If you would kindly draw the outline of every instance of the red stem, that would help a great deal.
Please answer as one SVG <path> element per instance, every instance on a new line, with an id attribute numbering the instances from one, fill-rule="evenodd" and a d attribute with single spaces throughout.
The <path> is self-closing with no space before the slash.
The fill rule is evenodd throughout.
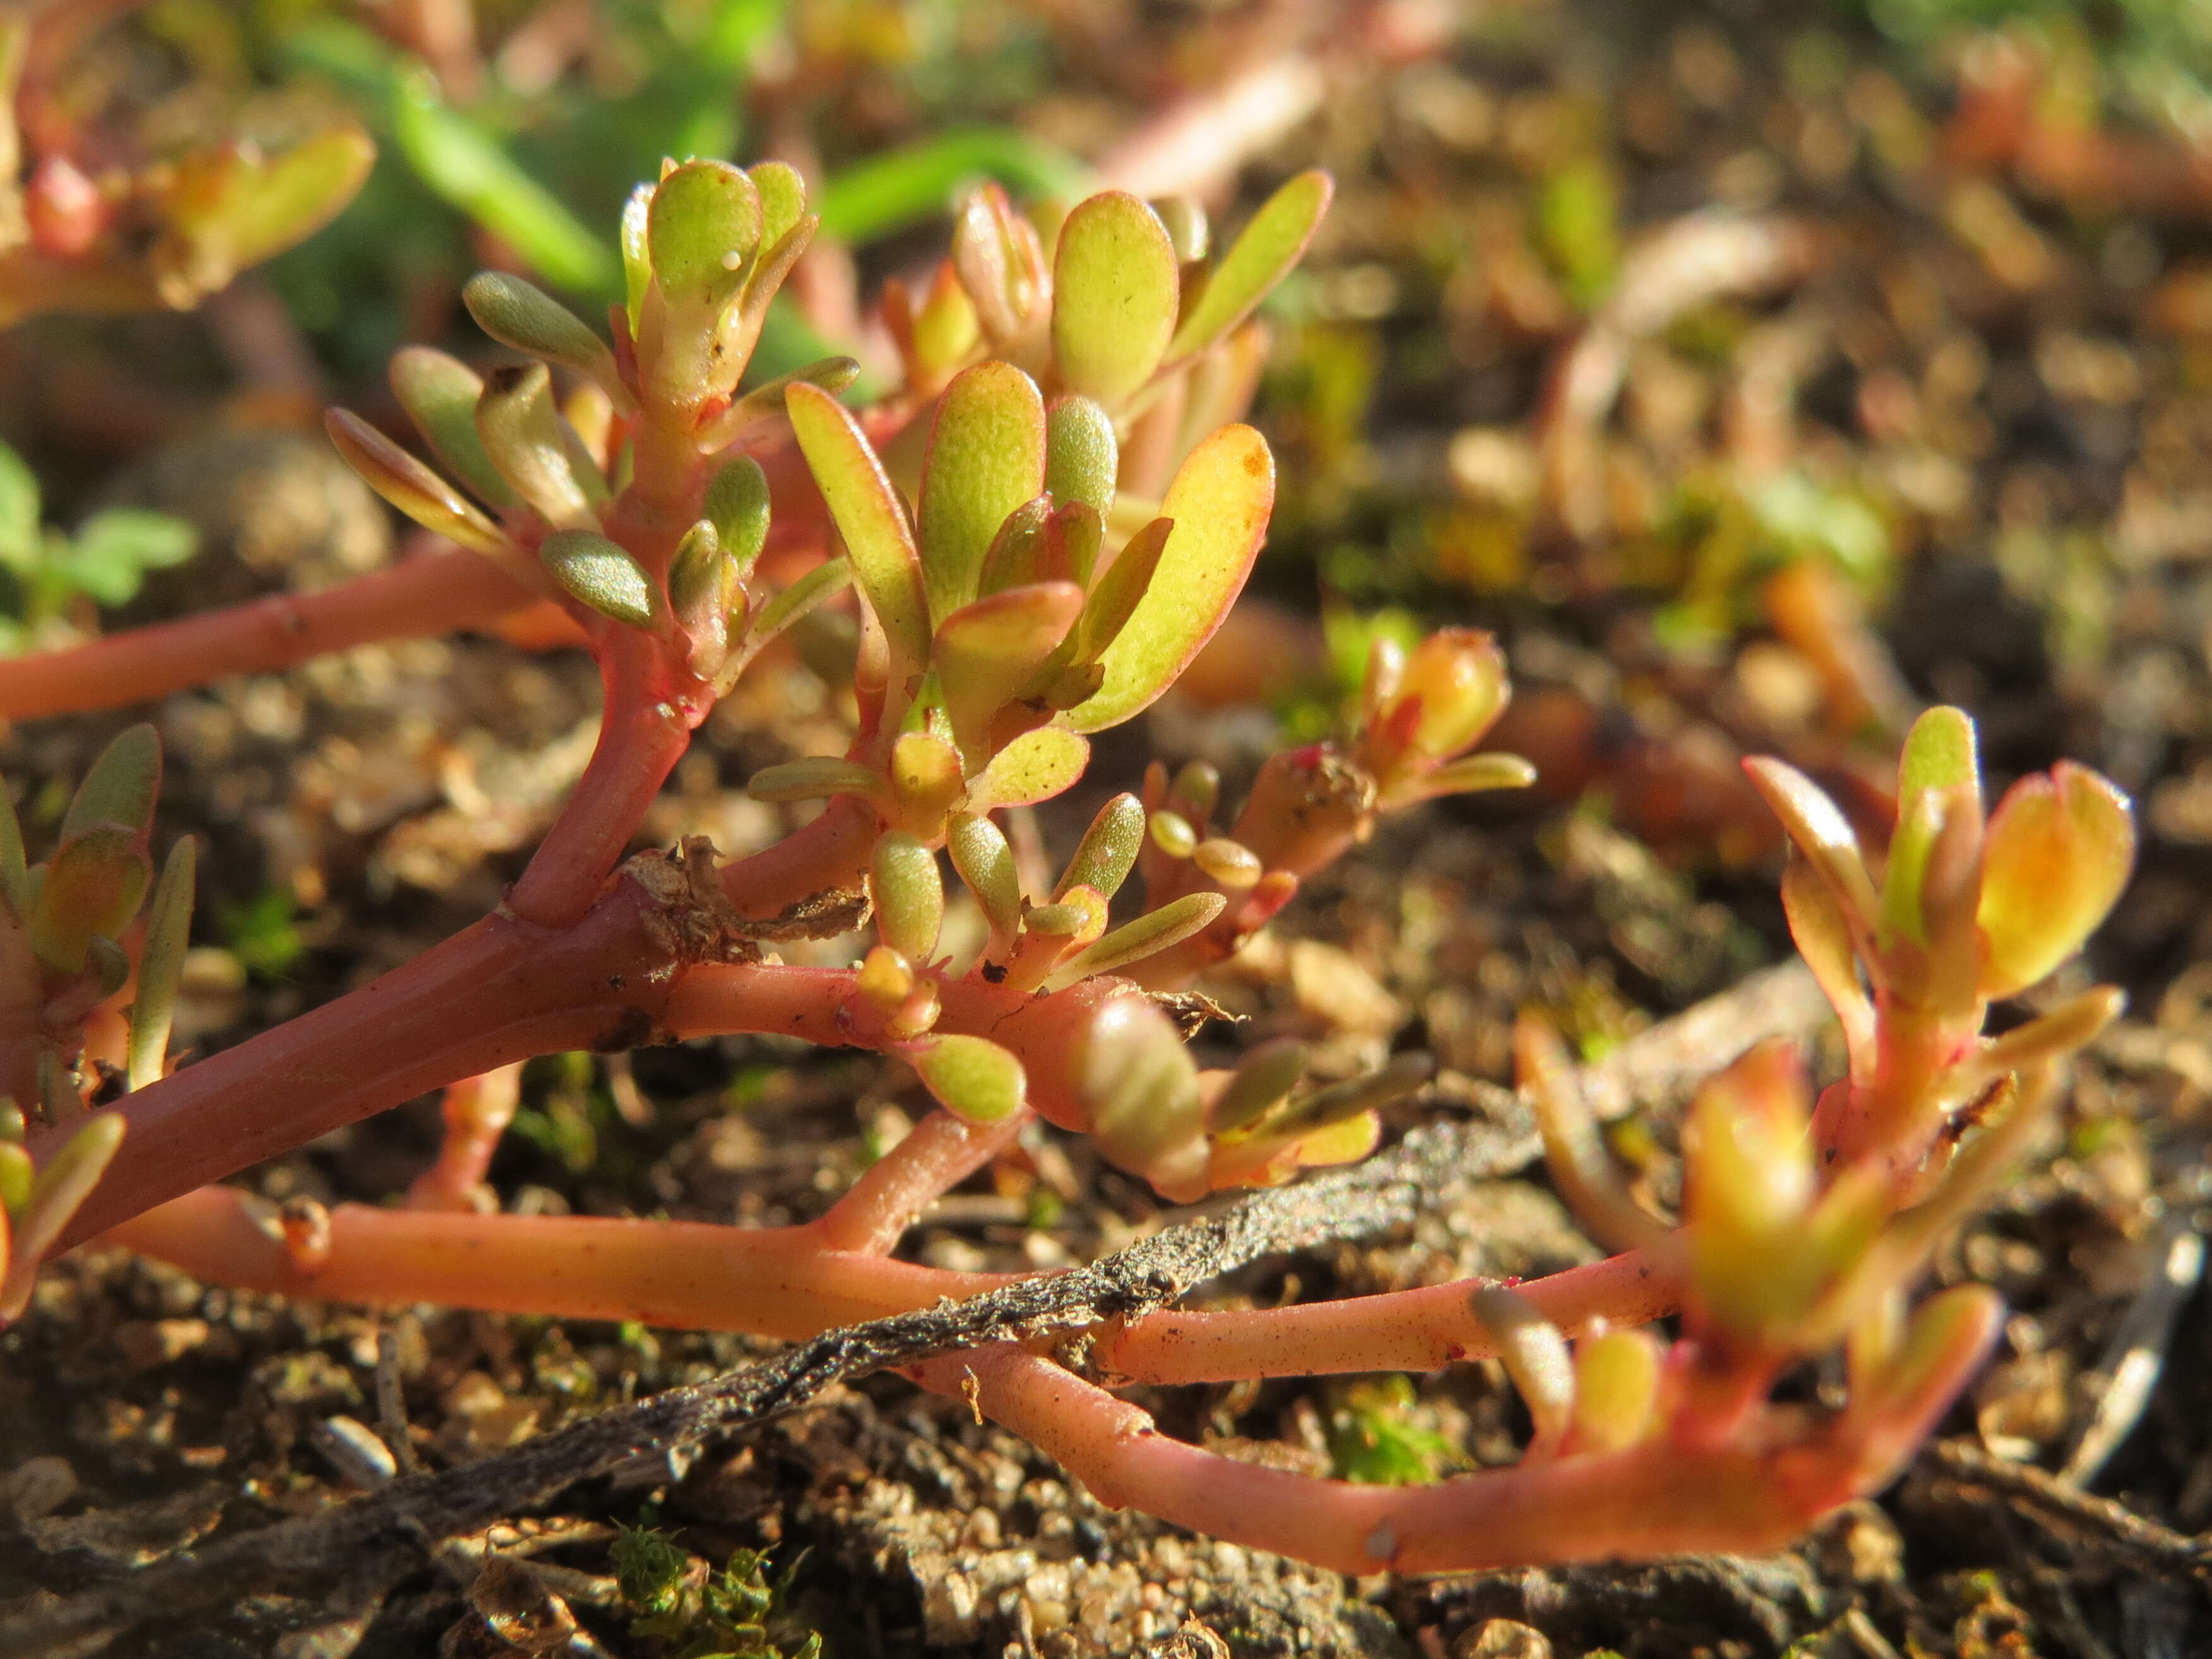
<path id="1" fill-rule="evenodd" d="M 689 746 L 691 732 L 712 707 L 711 694 L 684 673 L 682 688 L 663 659 L 663 643 L 637 630 L 618 626 L 605 633 L 597 650 L 605 692 L 600 732 L 586 769 L 508 897 L 507 908 L 520 919 L 550 927 L 568 927 L 586 915 L 619 861 L 659 788 Z"/>
<path id="2" fill-rule="evenodd" d="M 282 670 L 325 653 L 383 639 L 431 636 L 483 625 L 533 601 L 511 578 L 474 552 L 449 549 L 406 558 L 388 568 L 314 593 L 279 595 L 103 638 L 70 649 L 0 661 L 0 718 L 21 719 L 123 706 L 235 675 Z"/>
<path id="3" fill-rule="evenodd" d="M 111 1169 L 74 1218 L 57 1248 L 66 1248 L 160 1203 L 455 1079 L 537 1054 L 583 1048 L 630 1048 L 652 1037 L 671 960 L 641 922 L 646 896 L 627 883 L 573 927 L 554 930 L 500 914 L 488 917 L 359 990 L 190 1066 L 121 1102 L 130 1128 Z M 35 1134 L 33 1151 L 41 1165 L 58 1148 L 59 1131 Z"/>

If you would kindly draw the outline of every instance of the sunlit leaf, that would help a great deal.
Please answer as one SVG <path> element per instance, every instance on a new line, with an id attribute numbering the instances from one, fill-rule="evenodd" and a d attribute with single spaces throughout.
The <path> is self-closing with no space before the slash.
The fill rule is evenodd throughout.
<path id="1" fill-rule="evenodd" d="M 416 522 L 467 548 L 507 563 L 517 550 L 502 529 L 438 474 L 349 411 L 333 409 L 325 415 L 326 429 L 335 447 L 353 470 L 383 499 Z"/>
<path id="2" fill-rule="evenodd" d="M 1225 908 L 1228 898 L 1218 892 L 1203 891 L 1183 896 L 1110 932 L 1055 969 L 1046 982 L 1047 989 L 1062 988 L 1091 975 L 1114 971 L 1177 945 L 1209 926 Z"/>
<path id="3" fill-rule="evenodd" d="M 661 180 L 652 198 L 647 225 L 647 246 L 654 279 L 673 302 L 716 307 L 742 284 L 747 263 L 761 242 L 763 219 L 761 198 L 752 181 L 739 169 L 724 161 L 695 160 L 682 164 Z"/>
<path id="4" fill-rule="evenodd" d="M 1026 1104 L 1026 1075 L 1020 1061 L 1012 1052 L 982 1037 L 957 1034 L 930 1036 L 902 1049 L 938 1103 L 964 1120 L 979 1124 L 996 1123 L 1023 1109 Z"/>
<path id="5" fill-rule="evenodd" d="M 519 500 L 485 453 L 476 427 L 475 409 L 484 386 L 481 377 L 460 361 L 434 348 L 416 345 L 402 348 L 392 358 L 389 373 L 393 392 L 440 461 L 483 502 L 501 512 L 519 506 Z"/>
<path id="6" fill-rule="evenodd" d="M 1087 739 L 1063 728 L 1046 726 L 1021 734 L 998 751 L 982 773 L 968 787 L 968 805 L 970 811 L 981 812 L 1005 806 L 1032 804 L 1060 793 L 1079 779 L 1088 762 L 1090 748 Z"/>
<path id="7" fill-rule="evenodd" d="M 540 560 L 562 590 L 587 609 L 632 628 L 654 628 L 659 614 L 659 595 L 650 578 L 631 554 L 608 538 L 590 531 L 563 530 L 548 535 L 540 547 Z"/>
<path id="8" fill-rule="evenodd" d="M 1243 587 L 1263 539 L 1273 496 L 1273 466 L 1266 443 L 1255 430 L 1242 425 L 1224 428 L 1200 446 L 1182 464 L 1161 504 L 1161 515 L 1174 521 L 1150 584 L 1126 624 L 1100 657 L 1106 676 L 1099 690 L 1065 717 L 1073 729 L 1094 732 L 1123 721 L 1147 706 L 1173 683 L 1217 628 Z"/>
<path id="9" fill-rule="evenodd" d="M 1118 404 L 1146 381 L 1161 362 L 1175 330 L 1179 296 L 1178 264 L 1166 229 L 1151 209 L 1136 198 L 1117 191 L 1093 196 L 1073 208 L 1061 228 L 1055 257 L 1052 335 L 1056 363 L 1070 389 L 1109 404 Z"/>
<path id="10" fill-rule="evenodd" d="M 2008 996 L 2039 981 L 2081 945 L 2117 901 L 2133 866 L 2136 836 L 2129 800 L 2112 782 L 2086 768 L 2062 761 L 2050 774 L 2024 777 L 2006 793 L 1990 816 L 1984 843 L 1984 877 L 1977 919 L 1984 941 L 1984 994 Z"/>
<path id="11" fill-rule="evenodd" d="M 463 300 L 472 318 L 490 337 L 514 349 L 574 369 L 612 392 L 620 386 L 610 347 L 588 326 L 562 305 L 523 278 L 505 272 L 483 271 L 463 286 Z"/>
<path id="12" fill-rule="evenodd" d="M 975 597 L 983 559 L 1007 515 L 1043 491 L 1045 474 L 1046 422 L 1042 399 L 1034 383 L 1020 370 L 1003 362 L 986 362 L 956 376 L 939 401 L 925 463 L 918 518 L 921 561 L 933 623 L 939 623 Z"/>
<path id="13" fill-rule="evenodd" d="M 1333 182 L 1326 173 L 1309 170 L 1288 181 L 1263 205 L 1212 272 L 1196 302 L 1179 323 L 1167 353 L 1176 360 L 1205 349 L 1233 329 L 1297 264 L 1328 208 L 1333 193 Z"/>
<path id="14" fill-rule="evenodd" d="M 1103 516 L 1113 506 L 1118 468 L 1118 444 L 1111 419 L 1099 404 L 1086 398 L 1067 397 L 1057 399 L 1047 414 L 1047 489 L 1059 505 L 1081 501 Z"/>
<path id="15" fill-rule="evenodd" d="M 898 659 L 909 672 L 916 670 L 927 659 L 930 635 L 929 607 L 916 549 L 902 505 L 854 417 L 830 394 L 805 383 L 794 383 L 787 393 L 787 405 L 798 441 L 848 550 L 858 584 Z"/>
<path id="16" fill-rule="evenodd" d="M 933 649 L 940 695 L 957 742 L 972 766 L 984 760 L 992 720 L 1055 652 L 1083 610 L 1084 592 L 1072 582 L 1057 581 L 1006 589 L 967 604 L 947 617 L 936 631 Z"/>

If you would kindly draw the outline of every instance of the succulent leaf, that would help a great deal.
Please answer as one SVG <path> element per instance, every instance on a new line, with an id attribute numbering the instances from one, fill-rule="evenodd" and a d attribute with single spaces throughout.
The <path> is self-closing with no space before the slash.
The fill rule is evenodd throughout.
<path id="1" fill-rule="evenodd" d="M 1328 174 L 1311 170 L 1290 179 L 1265 203 L 1210 275 L 1196 302 L 1181 319 L 1167 352 L 1171 360 L 1200 353 L 1229 333 L 1297 264 L 1326 212 L 1334 191 Z"/>
<path id="2" fill-rule="evenodd" d="M 1273 496 L 1273 466 L 1264 440 L 1250 427 L 1223 428 L 1194 450 L 1179 469 L 1161 505 L 1160 515 L 1173 521 L 1152 576 L 1130 617 L 1098 658 L 1106 672 L 1101 689 L 1064 717 L 1073 730 L 1092 732 L 1121 722 L 1149 705 L 1180 675 L 1217 628 L 1243 587 L 1263 540 Z"/>
<path id="3" fill-rule="evenodd" d="M 411 344 L 397 352 L 390 367 L 390 381 L 395 394 L 441 463 L 487 505 L 497 511 L 509 510 L 520 503 L 486 454 L 476 428 L 475 410 L 483 391 L 483 379 L 459 360 L 434 348 Z"/>
<path id="4" fill-rule="evenodd" d="M 630 627 L 643 629 L 654 629 L 661 617 L 660 595 L 645 570 L 623 547 L 592 531 L 565 530 L 550 533 L 540 548 L 540 559 L 562 591 L 590 611 Z"/>
<path id="5" fill-rule="evenodd" d="M 494 338 L 518 350 L 570 368 L 613 392 L 622 388 L 610 348 L 587 325 L 547 294 L 523 278 L 505 272 L 483 271 L 463 286 L 463 301 L 480 327 Z"/>
<path id="6" fill-rule="evenodd" d="M 1020 1060 L 1008 1049 L 978 1036 L 945 1035 L 921 1039 L 905 1051 L 932 1096 L 953 1114 L 975 1124 L 996 1123 L 1022 1110 L 1026 1106 L 1027 1077 Z"/>
<path id="7" fill-rule="evenodd" d="M 132 1091 L 147 1086 L 163 1076 L 167 1047 L 187 949 L 196 884 L 196 842 L 189 836 L 176 842 L 165 862 L 149 908 L 135 1000 L 131 1012 L 126 1056 L 127 1082 Z"/>
<path id="8" fill-rule="evenodd" d="M 646 239 L 653 276 L 672 303 L 716 309 L 743 283 L 746 265 L 763 240 L 763 202 L 753 181 L 742 171 L 725 161 L 694 159 L 667 173 L 653 192 L 647 216 Z"/>
<path id="9" fill-rule="evenodd" d="M 1061 728 L 1048 726 L 1022 734 L 1001 748 L 968 789 L 968 810 L 981 812 L 1006 806 L 1033 804 L 1060 793 L 1080 778 L 1089 759 L 1090 745 L 1085 738 Z"/>
<path id="10" fill-rule="evenodd" d="M 1103 516 L 1111 508 L 1115 498 L 1119 462 L 1118 441 L 1111 419 L 1100 405 L 1088 398 L 1070 396 L 1057 399 L 1047 412 L 1045 489 L 1057 504 L 1081 501 Z"/>
<path id="11" fill-rule="evenodd" d="M 933 622 L 938 623 L 975 597 L 986 554 L 1008 515 L 1044 490 L 1047 426 L 1042 399 L 1029 376 L 1007 363 L 987 361 L 956 376 L 939 400 L 924 465 L 919 515 L 921 555 Z"/>
<path id="12" fill-rule="evenodd" d="M 787 392 L 787 404 L 797 439 L 848 549 L 857 582 L 903 672 L 917 672 L 928 657 L 930 613 L 919 557 L 903 507 L 854 418 L 829 393 L 799 382 Z"/>
<path id="13" fill-rule="evenodd" d="M 502 529 L 439 475 L 351 412 L 333 409 L 325 415 L 326 431 L 340 455 L 375 493 L 410 520 L 462 545 L 508 566 L 519 552 Z"/>
<path id="14" fill-rule="evenodd" d="M 957 743 L 969 765 L 979 768 L 988 760 L 990 729 L 994 717 L 1015 698 L 1044 662 L 1054 653 L 1084 609 L 1084 592 L 1071 581 L 1049 581 L 997 592 L 963 605 L 946 617 L 936 630 L 933 649 L 940 696 Z"/>
<path id="15" fill-rule="evenodd" d="M 2080 947 L 2116 902 L 2133 866 L 2135 830 L 2129 800 L 2112 783 L 2087 769 L 2063 761 L 2051 773 L 2025 777 L 2007 792 L 1990 817 L 1984 848 L 1984 873 L 1977 918 L 1984 944 L 1982 992 L 1990 997 L 2008 996 L 2039 981 Z"/>
<path id="16" fill-rule="evenodd" d="M 1077 204 L 1061 227 L 1055 258 L 1052 327 L 1054 358 L 1069 388 L 1107 404 L 1118 404 L 1146 383 L 1160 363 L 1174 333 L 1180 296 L 1178 261 L 1168 232 L 1151 207 L 1127 193 L 1106 191 Z"/>
<path id="17" fill-rule="evenodd" d="M 100 825 L 121 827 L 141 837 L 149 830 L 161 786 L 162 764 L 160 738 L 152 725 L 142 721 L 126 729 L 108 744 L 89 769 L 75 793 L 60 827 L 59 840 L 64 845 Z"/>

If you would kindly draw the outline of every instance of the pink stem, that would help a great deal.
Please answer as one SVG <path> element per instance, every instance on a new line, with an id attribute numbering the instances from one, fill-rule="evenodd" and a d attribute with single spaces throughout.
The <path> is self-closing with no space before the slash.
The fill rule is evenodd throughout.
<path id="1" fill-rule="evenodd" d="M 410 1184 L 406 1202 L 413 1208 L 473 1210 L 486 1195 L 485 1183 L 491 1159 L 519 1105 L 522 1062 L 517 1061 L 447 1085 L 442 1104 L 443 1134 L 435 1162 Z"/>
<path id="2" fill-rule="evenodd" d="M 0 661 L 0 718 L 21 719 L 123 706 L 238 674 L 278 671 L 330 652 L 377 640 L 435 635 L 483 625 L 534 600 L 509 577 L 475 553 L 447 548 L 404 559 L 389 568 L 314 593 L 274 595 L 243 605 L 112 635 L 70 649 Z"/>
<path id="3" fill-rule="evenodd" d="M 712 696 L 694 682 L 679 687 L 664 659 L 662 643 L 635 629 L 617 626 L 605 635 L 598 649 L 605 693 L 601 727 L 592 760 L 507 898 L 507 908 L 524 920 L 548 927 L 568 927 L 586 915 L 623 854 L 665 779 L 689 747 L 691 732 L 712 708 Z"/>
<path id="4" fill-rule="evenodd" d="M 211 1185 L 184 1194 L 108 1231 L 105 1239 L 167 1261 L 213 1283 L 325 1300 L 392 1305 L 424 1302 L 494 1311 L 647 1323 L 665 1328 L 732 1329 L 792 1340 L 988 1289 L 1016 1276 L 962 1273 L 826 1248 L 815 1227 L 750 1229 L 707 1223 L 399 1210 L 345 1203 L 330 1210 L 328 1247 L 304 1266 L 256 1212 L 266 1206 L 237 1188 Z"/>
<path id="5" fill-rule="evenodd" d="M 1093 1362 L 1103 1374 L 1152 1383 L 1217 1382 L 1266 1376 L 1355 1373 L 1381 1370 L 1430 1371 L 1455 1361 L 1491 1357 L 1498 1352 L 1495 1340 L 1474 1312 L 1471 1294 L 1487 1281 L 1466 1280 L 1397 1292 L 1272 1309 L 1156 1314 L 1098 1340 Z M 1600 1320 L 1617 1328 L 1642 1324 L 1679 1308 L 1683 1286 L 1671 1275 L 1632 1253 L 1514 1286 L 1568 1336 L 1578 1336 Z"/>
<path id="6" fill-rule="evenodd" d="M 1018 1113 L 991 1125 L 975 1125 L 939 1109 L 870 1167 L 814 1224 L 829 1249 L 860 1254 L 884 1255 L 892 1249 L 930 1203 L 989 1161 L 1014 1139 L 1026 1115 Z"/>
<path id="7" fill-rule="evenodd" d="M 1820 1512 L 1850 1496 L 1861 1473 L 1854 1445 L 1814 1441 L 1778 1451 L 1732 1449 L 1689 1453 L 1660 1439 L 1615 1454 L 1585 1455 L 1477 1474 L 1426 1486 L 1382 1487 L 1315 1479 L 1202 1450 L 1158 1433 L 1150 1416 L 1023 1348 L 1005 1345 L 927 1362 L 911 1374 L 933 1390 L 965 1400 L 1052 1456 L 1109 1507 L 1132 1507 L 1214 1538 L 1285 1554 L 1349 1574 L 1464 1571 L 1692 1551 L 1763 1552 L 1784 1545 Z"/>

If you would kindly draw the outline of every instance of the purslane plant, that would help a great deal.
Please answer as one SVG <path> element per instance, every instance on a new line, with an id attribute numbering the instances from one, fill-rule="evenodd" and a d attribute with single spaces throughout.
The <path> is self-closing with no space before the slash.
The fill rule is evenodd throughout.
<path id="1" fill-rule="evenodd" d="M 1190 219 L 1113 193 L 1076 205 L 1049 239 L 987 194 L 963 221 L 947 284 L 911 310 L 918 386 L 910 419 L 878 422 L 838 403 L 839 362 L 739 394 L 760 313 L 811 231 L 796 174 L 691 161 L 639 191 L 623 228 L 629 290 L 607 341 L 525 283 L 479 278 L 468 299 L 487 329 L 536 361 L 483 378 L 437 353 L 404 353 L 394 380 L 443 471 L 343 414 L 332 436 L 386 496 L 561 608 L 590 644 L 606 685 L 601 740 L 582 781 L 499 911 L 370 986 L 167 1077 L 150 1036 L 110 1075 L 88 1010 L 164 1030 L 165 946 L 130 957 L 153 779 L 143 736 L 96 769 L 52 860 L 10 888 L 6 939 L 21 963 L 6 1063 L 31 1128 L 8 1161 L 19 1288 L 40 1253 L 101 1234 L 217 1281 L 363 1302 L 416 1302 L 802 1335 L 993 1283 L 889 1255 L 921 1209 L 1044 1117 L 1179 1201 L 1364 1154 L 1378 1135 L 1376 1106 L 1419 1085 L 1422 1064 L 1316 1086 L 1296 1048 L 1265 1044 L 1231 1072 L 1200 1072 L 1158 997 L 1223 956 L 1388 811 L 1441 793 L 1525 782 L 1525 763 L 1473 750 L 1507 701 L 1504 659 L 1487 636 L 1458 630 L 1375 653 L 1349 737 L 1276 757 L 1220 833 L 1218 778 L 1195 766 L 1109 801 L 1048 890 L 1026 890 L 997 813 L 1060 794 L 1085 772 L 1090 735 L 1137 714 L 1174 683 L 1236 598 L 1264 536 L 1273 484 L 1267 447 L 1248 427 L 1200 430 L 1248 377 L 1247 316 L 1312 229 L 1326 185 L 1296 180 L 1210 270 L 1196 263 Z M 1972 1289 L 1905 1308 L 1926 1254 L 2001 1175 L 2048 1101 L 2051 1068 L 2113 1015 L 2113 994 L 2094 993 L 1989 1042 L 1982 1013 L 2075 950 L 2114 900 L 2133 849 L 2125 802 L 2080 768 L 2026 781 L 1984 822 L 1970 726 L 1940 710 L 1907 743 L 1899 828 L 1879 889 L 1832 804 L 1776 763 L 1754 770 L 1802 852 L 1786 880 L 1792 927 L 1846 1026 L 1852 1070 L 1814 1105 L 1790 1054 L 1757 1048 L 1706 1086 L 1686 1134 L 1685 1213 L 1666 1224 L 1625 1196 L 1540 1024 L 1519 1039 L 1559 1185 L 1615 1258 L 1514 1290 L 1474 1283 L 1267 1312 L 1160 1316 L 1098 1338 L 1083 1361 L 1012 1346 L 921 1370 L 1048 1449 L 1109 1501 L 1356 1572 L 1771 1544 L 1888 1475 L 1964 1381 L 1995 1330 L 1995 1303 Z M 941 1106 L 813 1223 L 785 1229 L 488 1213 L 473 1200 L 524 1057 L 749 1030 L 873 1049 L 908 1062 Z M 1434 1365 L 1501 1356 L 1537 1425 L 1522 1465 L 1412 1492 L 1306 1480 L 1175 1443 L 1098 1384 Z M 714 703 L 781 629 L 851 585 L 860 616 L 850 746 L 755 775 L 757 795 L 825 805 L 785 842 L 726 866 L 702 840 L 623 860 L 642 814 Z M 272 1206 L 216 1181 L 260 1158 L 434 1088 L 447 1087 L 447 1149 L 404 1208 Z M 836 556 L 776 586 L 763 556 L 802 481 L 816 493 Z M 1840 1345 L 1850 1353 L 1851 1403 L 1824 1418 L 1769 1403 L 1783 1373 Z M 867 922 L 874 941 L 846 968 L 784 963 L 777 941 L 838 936 Z M 945 928 L 948 862 L 985 921 L 981 945 L 952 955 Z M 180 941 L 177 888 L 164 886 L 149 939 Z M 787 433 L 804 475 L 755 461 Z M 1671 1344 L 1635 1328 L 1670 1310 L 1684 1316 Z M 1115 924 L 1113 901 L 1136 872 L 1144 902 Z M 928 307 L 972 308 L 972 340 Z"/>

